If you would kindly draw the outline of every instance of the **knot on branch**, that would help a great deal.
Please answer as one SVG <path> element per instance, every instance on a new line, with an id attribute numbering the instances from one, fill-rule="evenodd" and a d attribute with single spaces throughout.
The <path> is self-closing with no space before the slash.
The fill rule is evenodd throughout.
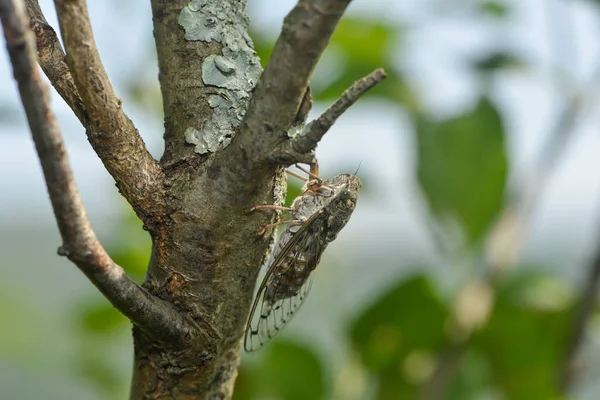
<path id="1" fill-rule="evenodd" d="M 63 256 L 68 258 L 71 253 L 71 251 L 67 249 L 67 248 L 63 246 L 59 246 L 57 250 L 57 253 L 59 256 Z"/>

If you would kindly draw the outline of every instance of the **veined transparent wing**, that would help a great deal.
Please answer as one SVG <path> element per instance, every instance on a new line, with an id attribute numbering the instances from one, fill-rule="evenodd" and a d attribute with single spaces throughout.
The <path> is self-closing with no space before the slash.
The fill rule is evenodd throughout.
<path id="1" fill-rule="evenodd" d="M 261 284 L 252 307 L 246 329 L 244 347 L 249 352 L 257 350 L 273 338 L 290 320 L 303 303 L 310 290 L 315 270 L 326 245 L 323 240 L 325 236 L 326 226 L 325 210 L 320 210 L 312 215 L 293 236 L 274 259 Z M 290 285 L 302 281 L 301 286 L 290 294 Z"/>

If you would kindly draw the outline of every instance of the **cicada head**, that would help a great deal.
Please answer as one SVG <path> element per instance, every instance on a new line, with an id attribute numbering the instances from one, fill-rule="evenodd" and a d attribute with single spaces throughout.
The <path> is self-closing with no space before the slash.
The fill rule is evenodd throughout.
<path id="1" fill-rule="evenodd" d="M 358 196 L 358 192 L 361 186 L 361 181 L 356 175 L 350 174 L 340 174 L 329 180 L 325 181 L 325 184 L 333 188 L 333 197 L 331 201 L 333 206 L 337 206 L 339 208 L 349 210 L 353 210 L 356 204 Z"/>
<path id="2" fill-rule="evenodd" d="M 359 191 L 361 184 L 359 178 L 352 174 L 340 174 L 329 180 L 325 181 L 325 185 L 332 188 L 332 192 L 330 195 L 330 200 L 326 208 L 328 216 L 328 241 L 334 240 L 338 233 L 346 224 L 349 220 L 356 206 Z"/>

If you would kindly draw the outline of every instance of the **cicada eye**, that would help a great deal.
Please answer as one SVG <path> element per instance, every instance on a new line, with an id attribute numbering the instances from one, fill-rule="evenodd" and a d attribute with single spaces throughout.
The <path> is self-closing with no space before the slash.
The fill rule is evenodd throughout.
<path id="1" fill-rule="evenodd" d="M 344 188 L 341 192 L 340 195 L 340 199 L 343 200 L 347 200 L 351 198 L 351 193 L 349 189 L 348 188 Z"/>

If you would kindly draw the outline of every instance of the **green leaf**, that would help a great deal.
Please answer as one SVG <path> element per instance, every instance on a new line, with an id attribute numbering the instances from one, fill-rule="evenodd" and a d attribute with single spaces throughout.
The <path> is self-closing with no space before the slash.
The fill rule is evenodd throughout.
<path id="1" fill-rule="evenodd" d="M 304 346 L 284 340 L 278 340 L 269 344 L 257 354 L 249 355 L 249 358 L 259 356 L 260 358 L 257 363 L 244 363 L 240 369 L 234 392 L 234 399 L 238 400 L 264 398 L 283 399 L 289 400 L 322 399 L 326 398 L 326 389 L 325 384 L 326 380 L 324 368 L 316 354 Z"/>
<path id="2" fill-rule="evenodd" d="M 444 325 L 448 311 L 438 297 L 427 277 L 417 276 L 408 280 L 402 281 L 388 291 L 374 304 L 366 309 L 352 324 L 350 330 L 351 342 L 365 367 L 376 376 L 379 382 L 377 399 L 412 398 L 418 393 L 418 386 L 432 370 L 434 363 L 434 356 L 442 347 L 444 340 Z"/>
<path id="3" fill-rule="evenodd" d="M 439 122 L 428 121 L 422 118 L 417 120 L 416 127 L 418 146 L 418 180 L 431 210 L 438 218 L 452 217 L 461 224 L 469 243 L 473 243 L 480 239 L 503 206 L 504 189 L 507 175 L 507 161 L 504 142 L 504 129 L 500 115 L 492 103 L 487 98 L 482 98 L 473 110 L 456 118 Z"/>
<path id="4" fill-rule="evenodd" d="M 500 287 L 497 296 L 496 302 L 488 323 L 474 336 L 472 345 L 485 355 L 489 362 L 495 384 L 500 388 L 506 398 L 515 399 L 530 399 L 534 398 L 555 399 L 560 398 L 557 383 L 557 376 L 564 352 L 569 324 L 572 319 L 575 304 L 573 300 L 564 301 L 560 307 L 546 307 L 544 302 L 531 301 L 532 291 L 540 296 L 552 296 L 552 292 L 540 293 L 538 287 L 549 287 L 548 283 L 551 278 L 546 275 L 534 274 L 519 274 Z M 555 284 L 550 286 L 561 285 L 555 278 Z"/>
<path id="5" fill-rule="evenodd" d="M 504 18 L 509 15 L 510 11 L 510 7 L 505 3 L 500 1 L 494 0 L 485 1 L 479 5 L 479 11 L 485 14 L 490 15 L 494 17 L 500 18 Z"/>

